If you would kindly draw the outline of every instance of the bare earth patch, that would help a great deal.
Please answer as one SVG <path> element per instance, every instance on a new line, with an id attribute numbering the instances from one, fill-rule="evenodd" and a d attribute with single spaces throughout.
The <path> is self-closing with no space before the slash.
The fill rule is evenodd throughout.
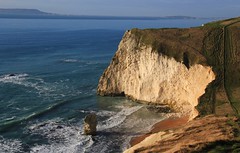
<path id="1" fill-rule="evenodd" d="M 125 153 L 131 153 L 136 152 L 140 153 L 153 152 L 159 152 L 163 153 L 164 152 L 168 153 L 177 152 L 186 152 L 201 151 L 203 148 L 212 143 L 222 141 L 234 141 L 234 126 L 228 125 L 229 120 L 236 122 L 236 118 L 219 117 L 212 115 L 204 117 L 189 122 L 183 127 L 173 131 L 169 131 L 159 132 L 150 136 L 145 139 L 140 143 L 125 151 Z"/>

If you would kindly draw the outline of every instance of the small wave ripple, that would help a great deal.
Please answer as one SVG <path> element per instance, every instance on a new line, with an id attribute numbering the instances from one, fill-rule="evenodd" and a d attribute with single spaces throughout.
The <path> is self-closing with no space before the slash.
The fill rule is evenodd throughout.
<path id="1" fill-rule="evenodd" d="M 75 59 L 63 59 L 62 61 L 65 63 L 74 63 L 81 62 L 79 60 Z"/>

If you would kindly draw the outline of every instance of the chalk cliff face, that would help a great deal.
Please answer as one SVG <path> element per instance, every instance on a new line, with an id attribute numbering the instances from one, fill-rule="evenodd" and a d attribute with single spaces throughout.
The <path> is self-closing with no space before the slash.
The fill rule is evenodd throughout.
<path id="1" fill-rule="evenodd" d="M 119 47 L 109 66 L 100 78 L 97 91 L 99 95 L 105 96 L 109 95 L 113 96 L 120 95 L 124 95 L 132 99 L 149 103 L 166 104 L 178 112 L 180 112 L 189 115 L 191 119 L 197 116 L 198 112 L 195 108 L 198 104 L 199 97 L 204 94 L 206 86 L 215 79 L 215 75 L 210 66 L 202 65 L 197 63 L 192 65 L 188 56 L 183 52 L 179 52 L 180 56 L 181 56 L 178 61 L 174 58 L 163 54 L 154 48 L 153 46 L 142 43 L 132 31 L 127 31 L 119 45 Z"/>

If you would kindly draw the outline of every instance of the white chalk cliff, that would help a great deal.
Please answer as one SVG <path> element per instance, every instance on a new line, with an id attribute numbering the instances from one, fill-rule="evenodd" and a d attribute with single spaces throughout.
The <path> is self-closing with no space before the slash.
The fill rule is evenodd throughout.
<path id="1" fill-rule="evenodd" d="M 150 103 L 162 104 L 166 104 L 178 112 L 189 115 L 191 120 L 199 114 L 195 108 L 198 104 L 199 97 L 205 93 L 205 89 L 209 83 L 215 79 L 215 75 L 211 67 L 198 64 L 191 65 L 188 69 L 182 62 L 175 61 L 175 59 L 162 54 L 156 51 L 150 46 L 137 41 L 134 34 L 130 31 L 127 31 L 119 45 L 118 49 L 110 64 L 101 77 L 99 83 L 97 91 L 99 95 L 105 96 L 110 95 L 124 95 L 129 97 L 132 99 Z"/>

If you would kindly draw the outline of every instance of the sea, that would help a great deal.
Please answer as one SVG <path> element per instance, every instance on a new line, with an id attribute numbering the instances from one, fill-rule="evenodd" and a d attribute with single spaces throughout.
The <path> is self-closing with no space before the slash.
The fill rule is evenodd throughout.
<path id="1" fill-rule="evenodd" d="M 100 77 L 109 64 L 125 31 L 134 28 L 144 29 L 147 28 L 185 28 L 199 26 L 213 20 L 211 19 L 172 19 L 150 20 L 103 20 L 37 19 L 0 19 L 0 153 L 23 153 L 27 152 L 34 153 L 114 153 L 122 152 L 130 146 L 129 142 L 131 138 L 149 131 L 154 124 L 164 119 L 167 114 L 156 112 L 150 109 L 145 105 L 134 102 L 123 97 L 101 97 L 96 94 L 96 90 L 98 83 Z M 96 136 L 88 136 L 83 134 L 83 118 L 90 113 L 96 113 L 98 121 L 97 129 L 98 131 Z"/>

